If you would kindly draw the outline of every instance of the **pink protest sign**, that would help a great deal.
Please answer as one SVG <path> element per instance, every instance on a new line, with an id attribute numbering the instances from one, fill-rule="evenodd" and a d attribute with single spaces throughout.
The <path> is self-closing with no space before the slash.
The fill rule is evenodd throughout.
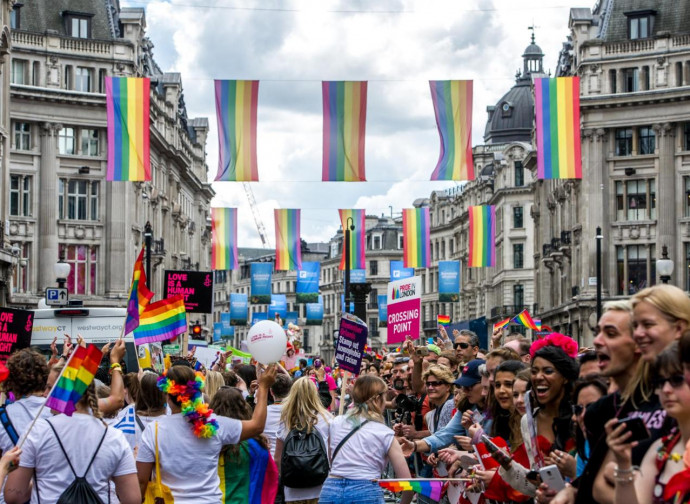
<path id="1" fill-rule="evenodd" d="M 420 335 L 421 293 L 421 278 L 416 276 L 388 283 L 387 316 L 387 344 L 393 344 L 403 342 L 408 335 L 413 339 L 417 339 Z"/>

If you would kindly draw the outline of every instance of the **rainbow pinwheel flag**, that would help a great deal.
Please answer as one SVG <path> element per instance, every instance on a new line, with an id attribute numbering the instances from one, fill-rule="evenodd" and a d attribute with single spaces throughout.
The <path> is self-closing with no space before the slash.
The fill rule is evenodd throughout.
<path id="1" fill-rule="evenodd" d="M 149 129 L 150 125 L 149 111 L 150 107 L 150 78 L 113 77 L 105 76 L 107 125 L 107 164 L 106 181 L 151 181 Z"/>
<path id="2" fill-rule="evenodd" d="M 505 319 L 494 324 L 494 330 L 498 329 L 502 329 L 506 326 L 511 322 L 511 318 L 509 317 Z"/>
<path id="3" fill-rule="evenodd" d="M 102 352 L 94 344 L 87 347 L 77 346 L 73 352 L 48 397 L 45 405 L 51 409 L 61 412 L 69 416 L 76 410 L 76 406 L 93 380 L 102 358 Z"/>
<path id="4" fill-rule="evenodd" d="M 493 267 L 496 263 L 495 238 L 495 205 L 469 206 L 469 252 L 468 267 Z"/>
<path id="5" fill-rule="evenodd" d="M 281 270 L 299 270 L 302 268 L 300 235 L 300 209 L 274 209 L 275 226 L 276 252 L 275 267 L 276 271 Z"/>
<path id="6" fill-rule="evenodd" d="M 215 92 L 219 145 L 219 163 L 215 181 L 239 181 L 243 182 L 258 181 L 257 152 L 257 117 L 259 81 L 235 80 L 215 80 Z"/>
<path id="7" fill-rule="evenodd" d="M 323 105 L 323 152 L 322 181 L 340 181 L 351 182 L 366 181 L 365 170 L 365 138 L 367 94 L 367 81 L 324 81 L 322 85 Z"/>
<path id="8" fill-rule="evenodd" d="M 573 77 L 543 78 L 534 78 L 535 104 L 535 116 L 537 151 L 537 166 L 539 179 L 582 179 L 582 167 L 580 133 L 580 106 L 579 102 L 580 88 L 580 81 L 578 76 Z"/>
<path id="9" fill-rule="evenodd" d="M 403 209 L 403 259 L 405 268 L 428 268 L 430 265 L 430 212 L 428 207 Z"/>
<path id="10" fill-rule="evenodd" d="M 378 482 L 380 486 L 393 492 L 396 493 L 404 491 L 412 491 L 436 501 L 441 500 L 441 494 L 444 482 L 440 480 L 379 480 Z"/>
<path id="11" fill-rule="evenodd" d="M 237 208 L 211 208 L 212 230 L 212 270 L 232 270 L 238 268 L 237 233 Z"/>
<path id="12" fill-rule="evenodd" d="M 134 265 L 131 285 L 128 298 L 127 315 L 125 323 L 125 330 L 124 334 L 130 334 L 139 324 L 139 317 L 154 295 L 148 288 L 146 274 L 143 265 L 144 249 L 143 246 Z"/>
<path id="13" fill-rule="evenodd" d="M 140 316 L 140 324 L 134 332 L 134 341 L 137 346 L 148 343 L 153 343 L 168 340 L 175 337 L 180 334 L 184 333 L 187 329 L 186 311 L 184 301 L 184 296 L 177 295 L 149 304 Z"/>
<path id="14" fill-rule="evenodd" d="M 454 80 L 452 81 L 429 81 L 431 93 L 441 144 L 441 150 L 437 165 L 430 180 L 474 180 L 474 173 L 471 138 L 473 81 L 469 80 Z"/>
<path id="15" fill-rule="evenodd" d="M 437 323 L 442 326 L 446 327 L 450 325 L 451 319 L 451 317 L 447 315 L 443 315 L 439 314 L 437 317 Z"/>
<path id="16" fill-rule="evenodd" d="M 366 211 L 362 209 L 340 209 L 339 212 L 343 233 L 350 224 L 348 223 L 350 218 L 355 230 L 350 232 L 350 248 L 349 253 L 350 259 L 350 269 L 366 269 L 365 256 L 366 241 L 365 217 Z M 345 249 L 345 240 L 343 240 L 343 249 L 339 269 L 345 270 L 345 254 L 348 253 Z"/>
<path id="17" fill-rule="evenodd" d="M 524 309 L 524 310 L 514 317 L 513 316 L 512 322 L 521 324 L 522 325 L 533 330 L 538 330 L 538 327 L 532 319 L 527 310 L 528 309 Z"/>

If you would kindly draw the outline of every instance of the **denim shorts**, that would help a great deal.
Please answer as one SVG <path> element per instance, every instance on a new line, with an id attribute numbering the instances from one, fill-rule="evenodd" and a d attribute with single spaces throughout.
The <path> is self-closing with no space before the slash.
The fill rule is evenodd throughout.
<path id="1" fill-rule="evenodd" d="M 319 504 L 384 504 L 383 490 L 377 483 L 369 480 L 354 480 L 348 479 L 328 478 L 323 485 L 319 500 Z"/>

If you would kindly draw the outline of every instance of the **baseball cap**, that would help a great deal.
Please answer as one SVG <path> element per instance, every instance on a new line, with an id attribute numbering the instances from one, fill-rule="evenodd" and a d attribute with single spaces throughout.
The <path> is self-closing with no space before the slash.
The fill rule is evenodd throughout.
<path id="1" fill-rule="evenodd" d="M 485 360 L 481 359 L 474 359 L 466 364 L 461 371 L 461 375 L 454 383 L 454 385 L 464 387 L 470 387 L 480 382 L 481 380 L 481 376 L 479 372 L 479 366 L 485 363 Z"/>
<path id="2" fill-rule="evenodd" d="M 437 345 L 433 344 L 427 344 L 426 346 L 430 352 L 434 352 L 436 355 L 440 355 L 441 354 L 441 350 Z"/>

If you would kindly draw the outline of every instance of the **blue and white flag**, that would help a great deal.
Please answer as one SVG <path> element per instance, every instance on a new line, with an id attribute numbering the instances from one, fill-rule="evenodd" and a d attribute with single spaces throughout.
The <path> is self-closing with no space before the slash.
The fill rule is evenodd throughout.
<path id="1" fill-rule="evenodd" d="M 125 410 L 124 414 L 118 422 L 114 424 L 114 428 L 121 430 L 125 434 L 136 435 L 136 417 L 134 407 L 130 407 Z"/>

